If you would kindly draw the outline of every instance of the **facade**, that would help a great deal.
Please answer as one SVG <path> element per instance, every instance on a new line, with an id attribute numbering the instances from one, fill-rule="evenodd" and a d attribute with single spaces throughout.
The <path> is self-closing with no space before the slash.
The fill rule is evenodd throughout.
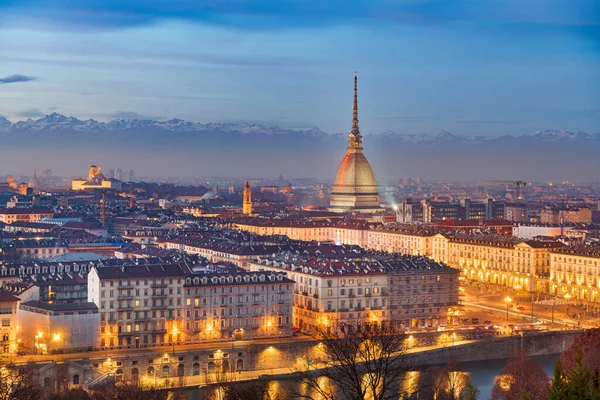
<path id="1" fill-rule="evenodd" d="M 330 211 L 343 212 L 356 210 L 360 210 L 368 212 L 374 212 L 381 211 L 375 176 L 369 163 L 362 151 L 362 136 L 359 131 L 358 120 L 357 83 L 357 76 L 355 72 L 354 81 L 354 98 L 352 128 L 348 138 L 348 145 L 347 152 L 340 164 L 337 170 L 334 181 L 330 198 Z"/>
<path id="2" fill-rule="evenodd" d="M 562 248 L 564 244 L 554 241 L 541 241 L 525 240 L 509 237 L 486 235 L 469 235 L 449 237 L 438 234 L 433 237 L 432 258 L 445 263 L 460 270 L 465 278 L 471 280 L 489 284 L 506 286 L 523 291 L 548 293 L 547 280 L 550 274 L 550 251 Z"/>
<path id="3" fill-rule="evenodd" d="M 50 208 L 34 207 L 30 208 L 7 208 L 0 210 L 0 222 L 3 222 L 7 224 L 10 224 L 14 222 L 36 222 L 44 218 L 53 218 L 53 212 Z"/>
<path id="4" fill-rule="evenodd" d="M 240 268 L 230 268 L 224 271 L 210 272 L 187 277 L 184 285 L 186 298 L 185 308 L 186 312 L 185 329 L 187 341 L 199 342 L 219 340 L 235 340 L 290 336 L 292 335 L 292 298 L 294 282 L 286 277 L 284 272 L 249 272 Z"/>
<path id="5" fill-rule="evenodd" d="M 407 327 L 445 325 L 447 310 L 458 303 L 458 271 L 425 258 L 393 255 L 377 260 L 368 255 L 346 258 L 341 256 L 335 259 L 312 256 L 303 256 L 296 253 L 284 254 L 261 258 L 250 265 L 250 270 L 257 271 L 287 272 L 289 278 L 295 282 L 294 291 L 294 326 L 307 332 L 315 332 L 319 326 L 327 326 L 335 322 L 342 323 L 393 321 Z M 413 276 L 424 283 L 422 287 L 413 282 Z"/>
<path id="6" fill-rule="evenodd" d="M 592 223 L 592 210 L 585 208 L 581 208 L 571 207 L 563 208 L 551 206 L 545 206 L 540 213 L 540 223 L 545 224 L 574 223 Z"/>
<path id="7" fill-rule="evenodd" d="M 89 166 L 88 178 L 86 179 L 80 178 L 72 180 L 72 190 L 98 189 L 111 190 L 121 190 L 121 182 L 117 179 L 111 178 L 107 178 L 103 175 L 100 167 L 95 165 Z"/>
<path id="8" fill-rule="evenodd" d="M 550 253 L 550 264 L 549 289 L 550 293 L 555 295 L 560 298 L 576 301 L 584 301 L 596 303 L 600 302 L 599 294 L 600 288 L 600 245 L 579 245 L 555 250 Z"/>
<path id="9" fill-rule="evenodd" d="M 532 239 L 538 236 L 554 237 L 557 236 L 569 235 L 569 231 L 573 230 L 575 227 L 567 227 L 556 225 L 549 224 L 545 225 L 523 225 L 514 225 L 512 235 L 524 239 Z"/>
<path id="10" fill-rule="evenodd" d="M 100 314 L 100 328 L 98 334 L 102 348 L 136 348 L 224 340 L 287 336 L 291 336 L 292 291 L 293 282 L 281 274 L 251 273 L 237 267 L 215 268 L 194 273 L 184 264 L 155 264 L 153 265 L 93 268 L 88 275 L 88 300 L 98 305 Z"/>
<path id="11" fill-rule="evenodd" d="M 11 293 L 5 291 L 1 291 L 0 296 L 0 354 L 6 354 L 15 351 L 18 346 L 17 338 L 18 332 L 17 333 L 18 325 L 17 314 L 18 304 L 20 300 L 18 297 Z"/>
<path id="12" fill-rule="evenodd" d="M 63 239 L 28 239 L 24 240 L 20 240 L 11 242 L 10 247 L 15 250 L 21 259 L 39 259 L 39 260 L 51 258 L 60 255 L 66 254 L 69 252 L 68 243 Z"/>
<path id="13" fill-rule="evenodd" d="M 100 320 L 97 306 L 93 303 L 65 303 L 33 301 L 21 303 L 19 310 L 19 325 L 24 328 L 19 333 L 22 346 L 37 349 L 37 353 L 48 353 L 59 352 L 65 349 L 90 349 L 98 346 Z"/>
<path id="14" fill-rule="evenodd" d="M 504 219 L 513 222 L 521 223 L 529 221 L 529 217 L 528 208 L 527 204 L 519 203 L 509 203 L 505 205 L 505 210 Z"/>
<path id="15" fill-rule="evenodd" d="M 405 198 L 402 203 L 397 204 L 395 208 L 396 214 L 396 222 L 403 223 L 408 223 L 416 221 L 423 221 L 423 204 L 419 201 L 414 201 L 409 198 Z"/>
<path id="16" fill-rule="evenodd" d="M 116 347 L 136 348 L 160 345 L 166 343 L 186 341 L 182 326 L 184 319 L 184 295 L 183 284 L 185 277 L 192 272 L 186 266 L 174 264 L 166 265 L 157 264 L 153 265 L 130 265 L 124 266 L 92 268 L 88 275 L 88 301 L 97 304 L 100 314 L 100 346 L 109 348 Z M 174 328 L 178 329 L 174 335 L 167 332 L 174 332 Z"/>

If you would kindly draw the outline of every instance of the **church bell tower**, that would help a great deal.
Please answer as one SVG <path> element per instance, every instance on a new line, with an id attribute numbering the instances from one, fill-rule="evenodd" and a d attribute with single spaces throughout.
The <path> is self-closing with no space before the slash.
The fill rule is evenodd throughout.
<path id="1" fill-rule="evenodd" d="M 251 189 L 247 180 L 246 182 L 243 194 L 243 201 L 242 210 L 243 214 L 247 215 L 251 215 L 252 213 L 252 208 Z"/>

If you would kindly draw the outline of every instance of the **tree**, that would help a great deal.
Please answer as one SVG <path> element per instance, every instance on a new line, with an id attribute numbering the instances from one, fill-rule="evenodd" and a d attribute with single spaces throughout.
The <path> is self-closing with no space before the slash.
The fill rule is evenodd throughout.
<path id="1" fill-rule="evenodd" d="M 443 368 L 435 367 L 429 368 L 421 374 L 418 387 L 419 398 L 430 398 L 436 400 L 451 400 L 476 399 L 479 394 L 477 389 L 472 384 L 469 375 L 461 370 L 460 364 L 457 361 L 453 360 L 446 364 Z"/>
<path id="2" fill-rule="evenodd" d="M 275 400 L 279 395 L 271 392 L 270 388 L 271 384 L 269 381 L 262 379 L 258 379 L 248 382 L 236 383 L 230 382 L 222 386 L 223 393 L 222 400 Z"/>
<path id="3" fill-rule="evenodd" d="M 570 374 L 571 370 L 577 367 L 577 362 L 578 352 L 583 353 L 582 363 L 592 371 L 600 371 L 600 328 L 596 328 L 592 329 L 588 329 L 581 333 L 567 349 L 563 353 L 560 358 L 561 366 L 567 376 Z"/>
<path id="4" fill-rule="evenodd" d="M 532 399 L 543 399 L 547 398 L 547 394 L 550 386 L 548 377 L 544 371 L 530 358 L 525 351 L 520 351 L 516 356 L 508 360 L 507 364 L 496 378 L 491 397 L 492 400 L 521 400 L 526 396 Z"/>
<path id="5" fill-rule="evenodd" d="M 50 400 L 92 400 L 92 398 L 88 392 L 81 388 L 68 389 L 68 390 L 53 392 L 46 395 L 45 399 Z"/>
<path id="6" fill-rule="evenodd" d="M 294 393 L 294 397 L 309 399 L 334 400 L 381 400 L 391 398 L 398 399 L 407 372 L 412 369 L 406 353 L 405 337 L 402 331 L 395 325 L 384 322 L 380 324 L 366 322 L 336 323 L 319 325 L 317 332 L 322 339 L 322 343 L 319 347 L 322 357 L 328 364 L 322 368 L 307 363 L 304 371 L 298 373 L 304 389 L 299 393 Z"/>
<path id="7" fill-rule="evenodd" d="M 93 400 L 166 400 L 170 398 L 169 391 L 165 389 L 145 388 L 139 385 L 125 384 L 114 384 L 116 385 L 103 386 L 92 391 L 90 395 Z M 176 397 L 180 396 L 180 393 L 176 393 Z"/>
<path id="8" fill-rule="evenodd" d="M 549 400 L 596 400 L 600 398 L 600 375 L 597 370 L 591 371 L 582 361 L 583 357 L 580 351 L 578 352 L 575 360 L 576 364 L 567 376 L 562 369 L 560 360 L 555 367 L 554 378 L 549 393 Z"/>
<path id="9" fill-rule="evenodd" d="M 552 383 L 549 391 L 548 398 L 550 400 L 563 400 L 568 399 L 568 383 L 561 365 L 560 360 L 555 365 Z"/>
<path id="10" fill-rule="evenodd" d="M 0 367 L 0 400 L 39 400 L 43 390 L 34 382 L 33 370 L 28 367 L 17 367 L 8 365 Z"/>

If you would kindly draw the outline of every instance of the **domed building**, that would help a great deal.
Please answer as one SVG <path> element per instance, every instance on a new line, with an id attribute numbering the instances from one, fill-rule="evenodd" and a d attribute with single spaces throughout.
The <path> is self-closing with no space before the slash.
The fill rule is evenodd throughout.
<path id="1" fill-rule="evenodd" d="M 373 171 L 368 161 L 362 151 L 362 136 L 359 131 L 358 120 L 357 81 L 357 75 L 355 72 L 354 81 L 354 95 L 352 129 L 348 137 L 348 143 L 347 152 L 340 164 L 336 173 L 330 199 L 330 210 L 337 212 L 359 211 L 368 212 L 374 212 L 381 211 L 376 181 Z"/>

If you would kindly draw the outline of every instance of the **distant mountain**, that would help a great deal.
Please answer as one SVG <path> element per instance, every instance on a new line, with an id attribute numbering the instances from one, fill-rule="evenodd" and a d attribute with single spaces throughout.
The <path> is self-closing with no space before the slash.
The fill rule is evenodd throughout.
<path id="1" fill-rule="evenodd" d="M 74 117 L 67 117 L 57 113 L 53 113 L 42 118 L 35 120 L 31 118 L 25 121 L 19 121 L 13 124 L 4 118 L 0 118 L 0 132 L 7 132 L 11 133 L 23 131 L 44 132 L 64 131 L 71 130 L 81 132 L 91 132 L 106 131 L 113 132 L 129 130 L 139 128 L 152 128 L 174 132 L 237 132 L 243 134 L 277 135 L 284 134 L 298 134 L 312 136 L 326 134 L 317 128 L 305 130 L 298 130 L 284 129 L 277 126 L 267 126 L 258 124 L 238 123 L 209 123 L 205 124 L 185 121 L 181 119 L 172 119 L 165 121 L 130 119 L 118 119 L 105 123 L 91 119 L 82 121 Z"/>
<path id="2" fill-rule="evenodd" d="M 42 118 L 35 120 L 31 118 L 25 121 L 19 121 L 13 124 L 5 118 L 0 117 L 0 132 L 16 133 L 21 132 L 42 132 L 71 131 L 97 133 L 102 131 L 115 132 L 147 128 L 175 132 L 190 132 L 237 133 L 245 135 L 268 135 L 322 136 L 328 134 L 316 128 L 302 130 L 281 128 L 277 126 L 268 126 L 259 124 L 237 123 L 203 123 L 191 122 L 176 118 L 164 121 L 132 119 L 118 119 L 108 122 L 100 122 L 92 119 L 80 120 L 74 117 L 67 117 L 57 113 L 53 113 Z M 483 136 L 472 136 L 456 134 L 443 130 L 431 133 L 411 134 L 401 134 L 389 131 L 374 135 L 371 137 L 392 139 L 405 144 L 427 145 L 446 144 L 450 142 L 457 142 L 469 144 L 475 144 L 502 139 Z M 545 130 L 523 135 L 518 137 L 508 136 L 512 138 L 535 139 L 543 141 L 578 140 L 595 140 L 600 139 L 600 133 L 593 134 L 563 130 Z M 342 133 L 336 133 L 335 136 L 346 136 Z"/>
<path id="3" fill-rule="evenodd" d="M 83 173 L 89 164 L 99 164 L 104 169 L 120 167 L 134 169 L 139 176 L 275 176 L 281 173 L 291 177 L 308 176 L 331 178 L 345 153 L 347 133 L 326 133 L 317 128 L 307 129 L 287 129 L 276 126 L 244 123 L 199 123 L 176 119 L 163 121 L 136 119 L 119 119 L 108 122 L 83 120 L 54 113 L 41 118 L 12 123 L 0 116 L 0 171 L 24 170 L 29 171 L 51 168 L 56 172 L 75 175 Z M 576 180 L 597 181 L 600 168 L 600 134 L 559 130 L 546 130 L 515 136 L 490 137 L 462 135 L 442 130 L 436 133 L 401 134 L 390 131 L 365 135 L 364 142 L 365 151 L 378 177 L 412 176 L 451 179 Z"/>

